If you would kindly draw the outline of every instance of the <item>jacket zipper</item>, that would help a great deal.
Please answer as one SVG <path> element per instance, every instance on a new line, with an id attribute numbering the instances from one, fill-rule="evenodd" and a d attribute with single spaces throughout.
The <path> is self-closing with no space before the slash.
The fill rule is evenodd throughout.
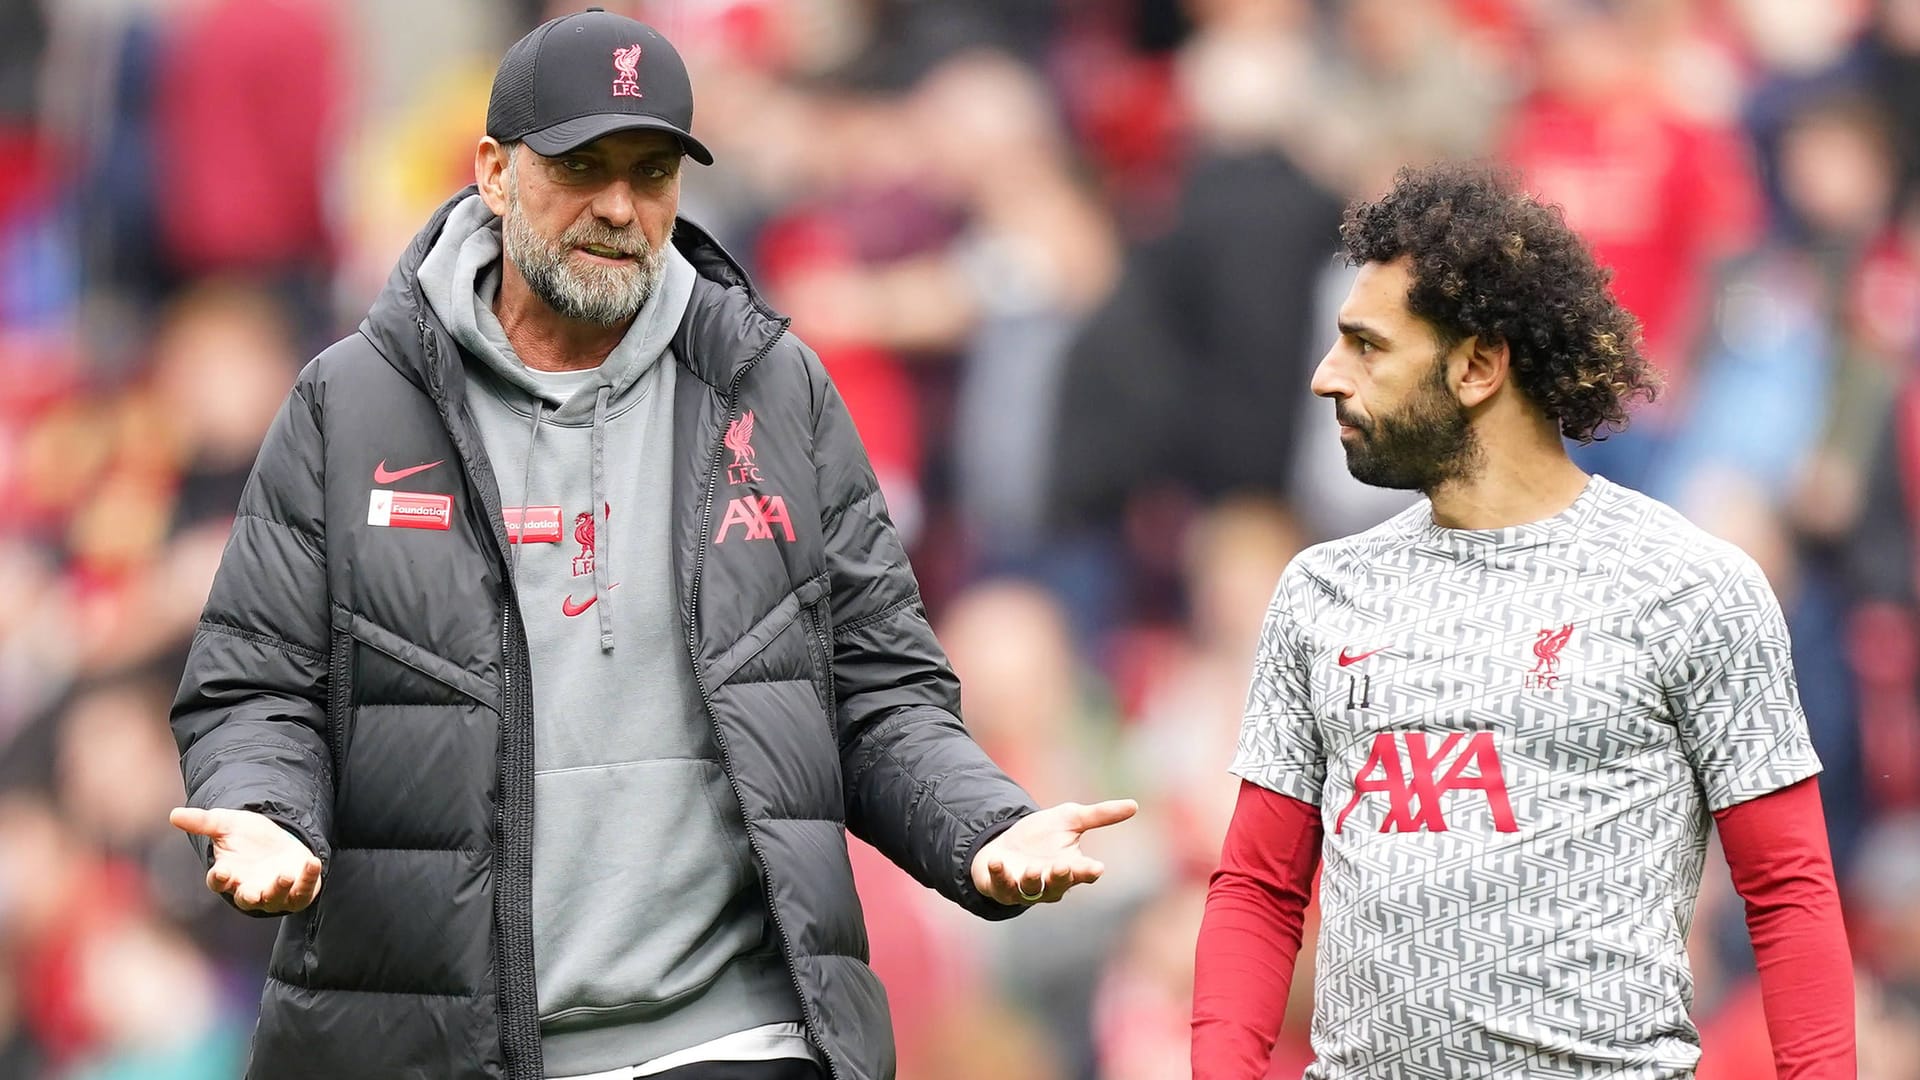
<path id="1" fill-rule="evenodd" d="M 723 768 L 745 820 L 746 808 L 743 789 L 737 779 L 726 740 L 700 667 L 697 636 L 698 600 L 721 461 L 725 448 L 723 439 L 715 444 L 704 503 L 690 588 L 687 641 L 696 684 L 719 749 Z M 782 952 L 810 1035 L 825 1059 L 830 1080 L 838 1080 L 840 1072 L 824 1041 L 815 1008 L 805 992 L 796 970 L 792 944 L 768 889 L 767 910 L 781 944 Z M 784 334 L 791 320 L 782 320 L 779 331 L 748 361 L 734 373 L 728 388 L 726 423 L 733 423 L 738 406 L 739 385 L 746 374 L 768 355 Z M 772 875 L 760 843 L 750 826 L 746 835 L 762 875 L 771 883 Z"/>
<path id="2" fill-rule="evenodd" d="M 350 635 L 338 630 L 333 630 L 334 641 L 329 660 L 329 723 L 332 746 L 336 807 L 344 802 L 344 783 L 346 776 L 346 759 L 351 739 L 347 729 L 352 707 L 349 698 L 351 691 L 349 683 L 351 671 L 350 652 L 353 640 Z"/>
<path id="3" fill-rule="evenodd" d="M 495 762 L 503 777 L 507 769 L 507 734 L 518 729 L 522 704 L 515 690 L 520 654 L 514 647 L 514 588 L 509 543 L 500 506 L 487 498 L 486 485 L 471 483 L 487 516 L 501 564 L 504 586 L 501 604 L 502 678 L 502 743 Z M 522 1046 L 520 1036 L 506 1014 L 508 1000 L 513 997 L 504 984 L 499 991 L 501 1018 L 501 1047 L 508 1078 L 538 1078 L 545 1070 L 537 1064 L 540 1058 L 537 1016 L 533 1023 L 531 1050 Z M 428 369 L 433 398 L 452 434 L 453 420 L 444 407 L 445 401 L 432 374 L 438 349 L 432 331 L 423 318 L 415 317 L 416 326 L 429 359 Z M 499 888 L 500 853 L 509 829 L 507 800 L 502 795 L 494 799 L 494 868 L 495 890 Z M 508 970 L 504 950 L 510 934 L 496 902 L 493 917 L 496 971 Z"/>
<path id="4" fill-rule="evenodd" d="M 824 598 L 816 603 L 816 609 L 810 619 L 814 631 L 820 646 L 821 662 L 825 679 L 825 705 L 827 722 L 837 735 L 837 723 L 835 715 L 837 708 L 837 695 L 833 671 L 833 657 L 830 638 L 820 608 L 827 604 Z"/>
<path id="5" fill-rule="evenodd" d="M 350 654 L 353 638 L 338 630 L 333 630 L 328 677 L 329 702 L 328 717 L 332 757 L 330 764 L 333 774 L 334 799 L 336 808 L 345 803 L 346 756 L 351 745 L 346 726 L 351 715 Z M 314 952 L 319 912 L 317 904 L 306 909 L 303 933 L 302 965 L 304 973 L 310 978 L 315 964 Z M 331 867 L 323 867 L 323 874 Z"/>

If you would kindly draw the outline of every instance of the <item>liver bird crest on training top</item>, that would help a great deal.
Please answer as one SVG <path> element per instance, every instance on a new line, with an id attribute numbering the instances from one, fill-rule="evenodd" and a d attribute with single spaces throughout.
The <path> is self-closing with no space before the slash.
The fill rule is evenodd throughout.
<path id="1" fill-rule="evenodd" d="M 572 560 L 573 576 L 578 577 L 593 573 L 595 556 L 596 542 L 595 518 L 591 511 L 582 511 L 575 516 L 573 528 L 574 538 L 581 548 L 579 554 Z"/>
<path id="2" fill-rule="evenodd" d="M 1557 670 L 1559 654 L 1567 644 L 1574 629 L 1573 624 L 1567 624 L 1556 630 L 1550 628 L 1539 631 L 1535 642 L 1532 647 L 1534 655 L 1539 658 L 1532 672 L 1551 674 Z"/>
<path id="3" fill-rule="evenodd" d="M 638 98 L 643 96 L 637 81 L 637 66 L 641 56 L 641 45 L 636 44 L 613 51 L 613 62 L 617 72 L 613 87 L 613 96 L 630 96 Z"/>

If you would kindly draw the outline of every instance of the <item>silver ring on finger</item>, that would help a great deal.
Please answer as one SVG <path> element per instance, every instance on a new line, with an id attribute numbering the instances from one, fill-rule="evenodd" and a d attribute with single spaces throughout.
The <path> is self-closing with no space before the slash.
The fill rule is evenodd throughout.
<path id="1" fill-rule="evenodd" d="M 1045 895 L 1045 885 L 1043 881 L 1039 891 L 1030 895 L 1025 889 L 1023 882 L 1015 884 L 1017 893 L 1021 899 L 1030 903 L 1039 901 L 1043 899 Z"/>

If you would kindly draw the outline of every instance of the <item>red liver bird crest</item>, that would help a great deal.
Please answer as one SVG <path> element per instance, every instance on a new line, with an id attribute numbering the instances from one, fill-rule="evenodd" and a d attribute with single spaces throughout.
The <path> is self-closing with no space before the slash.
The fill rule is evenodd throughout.
<path id="1" fill-rule="evenodd" d="M 1574 629 L 1573 624 L 1567 624 L 1556 630 L 1550 628 L 1539 631 L 1535 642 L 1532 647 L 1534 655 L 1539 659 L 1532 672 L 1551 674 L 1557 670 L 1559 654 L 1567 644 Z"/>
<path id="2" fill-rule="evenodd" d="M 723 437 L 724 445 L 734 452 L 734 465 L 751 465 L 754 460 L 754 452 L 751 443 L 755 420 L 754 413 L 750 409 L 740 417 L 730 423 Z"/>

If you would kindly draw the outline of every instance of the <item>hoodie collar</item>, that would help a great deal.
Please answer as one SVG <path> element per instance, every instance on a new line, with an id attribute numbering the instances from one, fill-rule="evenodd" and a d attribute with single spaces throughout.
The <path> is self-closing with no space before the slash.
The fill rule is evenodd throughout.
<path id="1" fill-rule="evenodd" d="M 418 270 L 419 293 L 464 350 L 470 362 L 488 371 L 494 380 L 526 399 L 543 400 L 553 422 L 579 424 L 592 419 L 601 390 L 605 390 L 616 412 L 629 402 L 667 348 L 686 310 L 694 284 L 695 270 L 677 249 L 668 249 L 660 281 L 604 361 L 589 372 L 585 381 L 563 387 L 528 369 L 515 353 L 491 306 L 501 280 L 502 248 L 499 220 L 476 194 L 465 200 L 447 219 L 437 242 Z"/>

